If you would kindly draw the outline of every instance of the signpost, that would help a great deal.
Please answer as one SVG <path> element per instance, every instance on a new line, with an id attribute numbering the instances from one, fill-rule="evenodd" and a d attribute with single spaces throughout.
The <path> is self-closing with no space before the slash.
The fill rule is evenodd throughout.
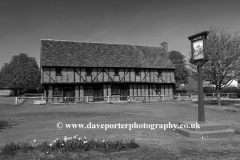
<path id="1" fill-rule="evenodd" d="M 191 36 L 187 38 L 190 40 L 191 44 L 191 56 L 190 63 L 197 65 L 198 71 L 198 122 L 201 123 L 205 123 L 205 115 L 204 106 L 203 87 L 202 68 L 203 64 L 208 61 L 208 57 L 206 53 L 206 40 L 207 36 L 209 33 L 208 31 L 204 31 L 204 32 L 199 33 Z"/>
<path id="2" fill-rule="evenodd" d="M 209 138 L 216 138 L 229 137 L 234 135 L 234 130 L 229 128 L 228 129 L 228 125 L 215 122 L 206 122 L 205 119 L 204 103 L 203 92 L 203 87 L 202 68 L 203 64 L 208 61 L 208 56 L 206 52 L 206 40 L 208 34 L 209 34 L 208 30 L 188 37 L 191 43 L 191 56 L 190 63 L 197 65 L 198 71 L 198 118 L 199 128 L 188 128 L 177 128 L 175 132 L 191 138 L 198 138 L 202 139 Z M 196 123 L 196 121 L 182 121 L 178 124 L 183 124 L 189 126 Z"/>

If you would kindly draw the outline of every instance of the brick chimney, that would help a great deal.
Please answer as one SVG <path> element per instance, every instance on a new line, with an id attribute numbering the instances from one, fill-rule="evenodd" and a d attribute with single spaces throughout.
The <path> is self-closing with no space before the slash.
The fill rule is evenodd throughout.
<path id="1" fill-rule="evenodd" d="M 168 51 L 168 43 L 166 42 L 162 42 L 161 44 L 161 48 L 162 46 L 167 54 Z"/>

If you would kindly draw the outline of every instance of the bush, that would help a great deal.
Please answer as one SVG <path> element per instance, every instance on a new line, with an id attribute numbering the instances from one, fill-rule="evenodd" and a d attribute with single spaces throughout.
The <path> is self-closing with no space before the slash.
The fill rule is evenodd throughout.
<path id="1" fill-rule="evenodd" d="M 203 87 L 203 93 L 217 93 L 217 92 L 214 87 Z"/>

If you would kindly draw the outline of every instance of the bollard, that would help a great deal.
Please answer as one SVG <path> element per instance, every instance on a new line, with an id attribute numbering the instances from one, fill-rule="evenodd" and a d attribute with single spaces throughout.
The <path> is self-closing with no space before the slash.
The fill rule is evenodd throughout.
<path id="1" fill-rule="evenodd" d="M 179 102 L 181 100 L 180 97 L 180 93 L 179 96 Z"/>
<path id="2" fill-rule="evenodd" d="M 164 98 L 164 94 L 163 97 L 163 102 L 165 99 Z"/>
<path id="3" fill-rule="evenodd" d="M 147 94 L 146 96 L 146 103 L 147 101 Z"/>
<path id="4" fill-rule="evenodd" d="M 107 96 L 107 103 L 111 102 L 110 101 L 109 96 Z"/>
<path id="5" fill-rule="evenodd" d="M 18 97 L 16 97 L 15 100 L 15 105 L 19 104 L 18 103 Z"/>
<path id="6" fill-rule="evenodd" d="M 87 104 L 89 101 L 89 97 L 87 95 Z"/>

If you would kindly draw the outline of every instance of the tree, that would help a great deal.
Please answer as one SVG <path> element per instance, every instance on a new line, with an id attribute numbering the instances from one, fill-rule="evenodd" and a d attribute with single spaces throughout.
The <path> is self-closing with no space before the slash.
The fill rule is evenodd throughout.
<path id="1" fill-rule="evenodd" d="M 13 56 L 10 62 L 10 63 L 4 65 L 1 69 L 0 74 L 0 78 L 1 84 L 2 86 L 6 86 L 11 88 L 16 89 L 18 94 L 23 93 L 25 93 L 28 89 L 32 88 L 37 89 L 40 83 L 40 79 L 41 75 L 40 74 L 40 70 L 34 57 L 28 57 L 28 55 L 24 53 L 21 53 L 21 54 Z"/>
<path id="2" fill-rule="evenodd" d="M 176 86 L 179 86 L 181 84 L 186 84 L 188 81 L 188 75 L 189 77 L 188 69 L 186 67 L 186 61 L 184 60 L 185 56 L 180 53 L 181 52 L 175 51 L 173 50 L 168 53 L 169 57 L 169 58 L 174 65 L 175 67 L 176 68 L 174 73 L 175 73 Z"/>
<path id="3" fill-rule="evenodd" d="M 8 63 L 5 63 L 1 69 L 0 72 L 0 88 L 7 87 L 9 87 L 7 85 L 10 74 L 6 74 L 10 72 L 8 72 L 9 66 L 8 68 Z"/>
<path id="4" fill-rule="evenodd" d="M 232 81 L 233 79 L 238 77 L 240 72 L 240 39 L 239 32 L 232 32 L 225 28 L 215 28 L 211 27 L 210 32 L 207 38 L 207 44 L 206 53 L 209 57 L 209 61 L 206 62 L 203 66 L 203 79 L 206 81 L 210 81 L 210 83 L 214 85 L 217 93 L 218 93 L 217 100 L 217 105 L 221 105 L 220 91 L 225 87 L 226 87 L 228 83 Z"/>

